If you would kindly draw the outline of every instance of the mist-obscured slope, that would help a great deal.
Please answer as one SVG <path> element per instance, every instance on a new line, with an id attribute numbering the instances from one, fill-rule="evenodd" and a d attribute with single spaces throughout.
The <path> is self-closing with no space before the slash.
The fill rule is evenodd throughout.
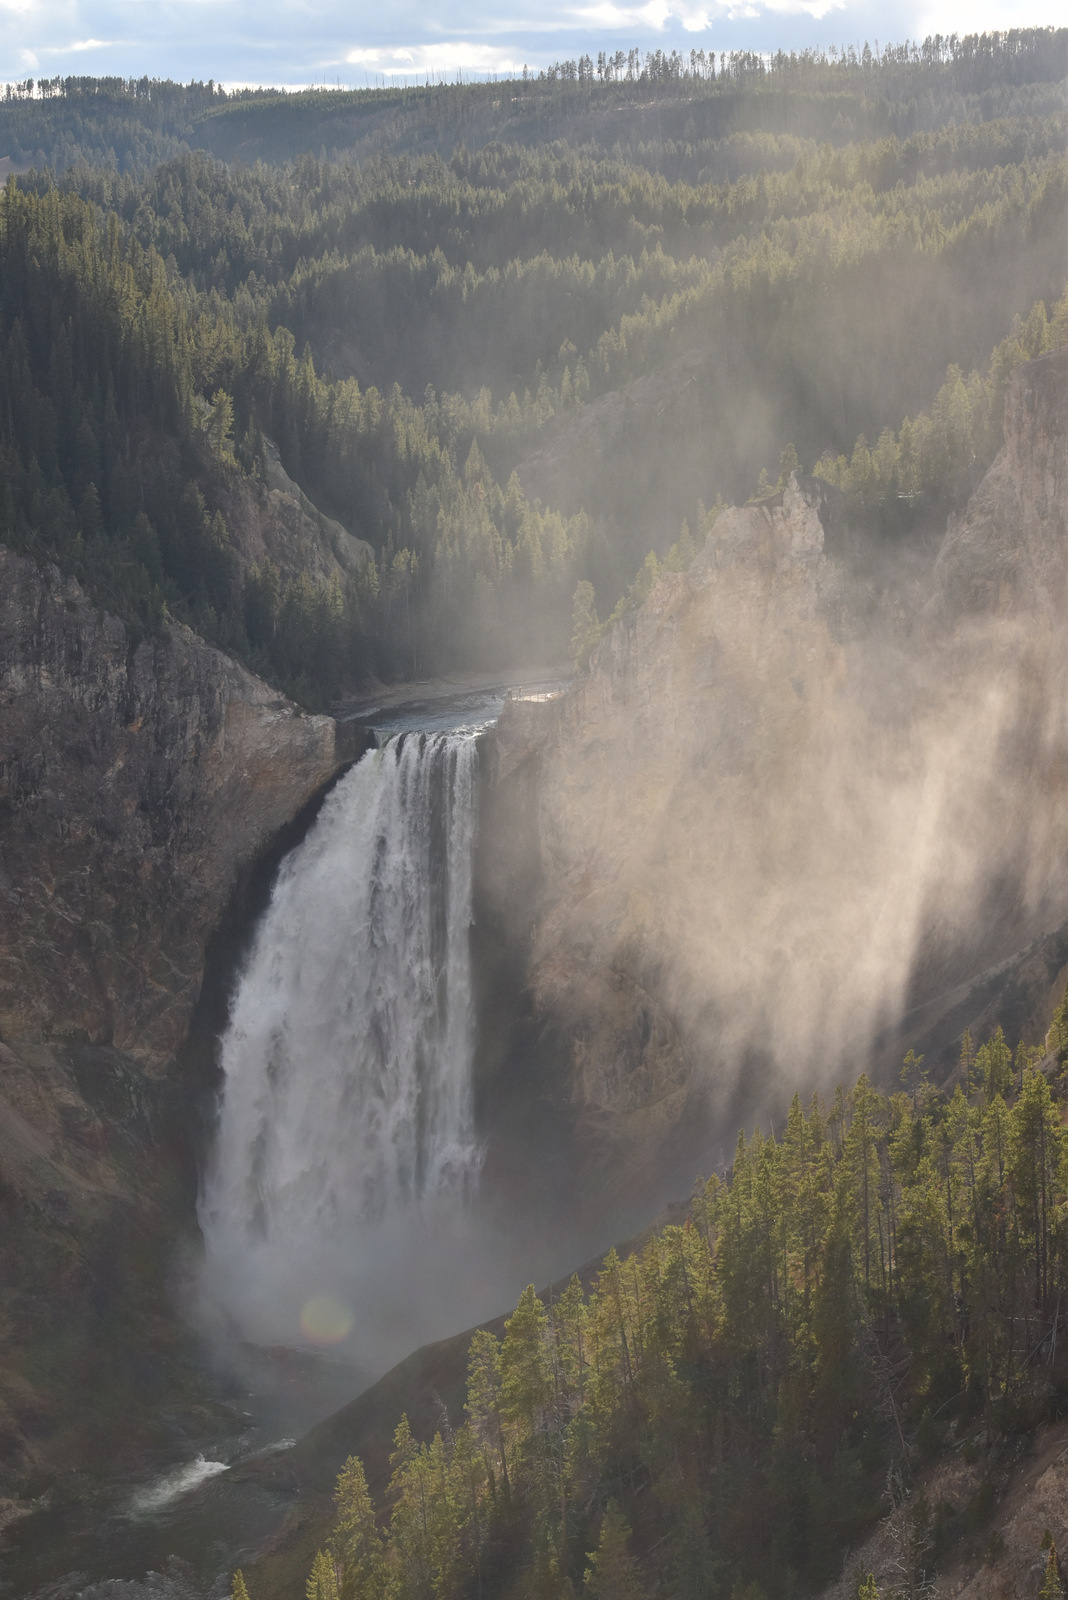
<path id="1" fill-rule="evenodd" d="M 646 1151 L 677 1128 L 697 1099 L 713 1127 L 742 1081 L 749 1107 L 782 1105 L 794 1088 L 825 1084 L 866 1067 L 908 1010 L 926 1002 L 925 1031 L 946 997 L 1068 916 L 1068 819 L 1061 776 L 1068 749 L 1064 719 L 1068 353 L 1021 367 L 1009 387 L 1003 449 L 961 519 L 952 523 L 936 561 L 918 549 L 891 574 L 851 569 L 825 555 L 817 487 L 792 481 L 780 499 L 724 513 L 688 573 L 662 576 L 642 608 L 616 625 L 595 653 L 588 677 L 546 715 L 538 794 L 545 879 L 530 964 L 536 1007 L 569 1056 L 568 1091 L 593 1131 Z"/>

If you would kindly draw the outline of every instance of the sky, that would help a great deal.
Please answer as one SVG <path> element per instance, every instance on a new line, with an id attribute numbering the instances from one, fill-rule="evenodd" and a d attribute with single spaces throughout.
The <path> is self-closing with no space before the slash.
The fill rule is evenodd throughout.
<path id="1" fill-rule="evenodd" d="M 1064 0 L 869 0 L 652 0 L 636 5 L 607 0 L 515 0 L 457 0 L 445 7 L 430 0 L 136 0 L 0 0 L 0 82 L 73 74 L 211 79 L 225 84 L 294 86 L 311 83 L 357 87 L 389 81 L 513 74 L 601 50 L 760 51 L 922 39 L 928 33 L 968 33 L 993 28 L 1064 24 Z"/>

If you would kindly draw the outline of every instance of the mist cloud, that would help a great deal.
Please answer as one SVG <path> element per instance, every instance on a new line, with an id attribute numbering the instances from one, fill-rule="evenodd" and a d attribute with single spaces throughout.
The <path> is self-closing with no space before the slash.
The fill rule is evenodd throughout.
<path id="1" fill-rule="evenodd" d="M 769 1102 L 865 1071 L 882 1032 L 1062 922 L 1068 911 L 1068 799 L 1060 775 L 1068 758 L 1068 675 L 1063 624 L 1063 531 L 1055 515 L 1027 509 L 1029 462 L 1021 440 L 1020 461 L 1003 454 L 986 495 L 950 534 L 937 564 L 915 551 L 889 588 L 827 559 L 815 509 L 790 490 L 781 509 L 747 508 L 723 514 L 690 573 L 663 578 L 640 613 L 603 642 L 589 679 L 578 691 L 545 767 L 540 801 L 549 886 L 534 953 L 539 1008 L 573 1044 L 571 1091 L 585 1110 L 641 1137 L 675 1124 L 695 1086 L 723 1110 L 745 1073 L 763 1072 Z M 1038 424 L 1035 481 L 1064 475 Z"/>

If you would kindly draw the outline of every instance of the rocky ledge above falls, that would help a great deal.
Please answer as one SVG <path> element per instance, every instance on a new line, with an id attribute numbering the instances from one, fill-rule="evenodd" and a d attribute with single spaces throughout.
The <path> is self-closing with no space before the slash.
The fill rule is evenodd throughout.
<path id="1" fill-rule="evenodd" d="M 94 608 L 76 582 L 0 548 L 0 1031 L 77 1036 L 131 1052 L 150 1069 L 163 1067 L 183 1038 L 200 989 L 206 944 L 226 905 L 238 872 L 338 768 L 343 754 L 332 718 L 308 715 L 182 625 L 132 648 L 122 622 Z"/>

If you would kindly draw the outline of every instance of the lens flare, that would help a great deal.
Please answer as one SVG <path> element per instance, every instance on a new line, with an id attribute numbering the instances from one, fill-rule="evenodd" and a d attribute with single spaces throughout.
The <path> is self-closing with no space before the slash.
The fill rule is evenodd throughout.
<path id="1" fill-rule="evenodd" d="M 324 1292 L 313 1295 L 303 1306 L 300 1316 L 300 1325 L 305 1338 L 314 1344 L 325 1345 L 335 1344 L 345 1339 L 352 1330 L 354 1320 L 352 1310 L 333 1293 Z"/>

